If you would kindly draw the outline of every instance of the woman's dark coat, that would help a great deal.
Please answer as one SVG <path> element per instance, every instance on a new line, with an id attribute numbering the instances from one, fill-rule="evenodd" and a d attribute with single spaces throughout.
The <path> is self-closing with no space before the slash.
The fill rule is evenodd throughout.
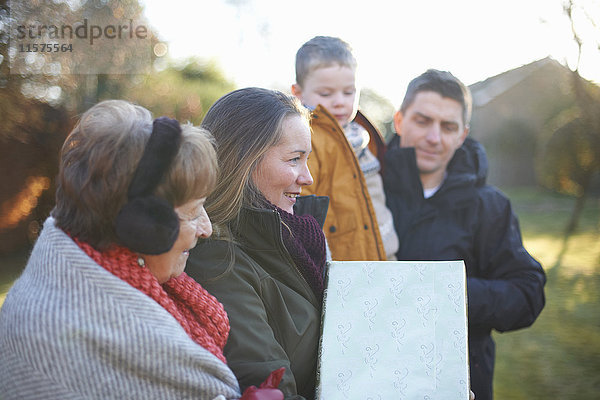
<path id="1" fill-rule="evenodd" d="M 286 399 L 314 399 L 315 393 L 318 344 L 320 339 L 321 303 L 299 271 L 283 243 L 281 219 L 276 211 L 263 209 L 243 209 L 240 218 L 240 227 L 235 244 L 221 240 L 209 240 L 199 244 L 192 251 L 185 271 L 223 304 L 230 320 L 231 330 L 224 352 L 229 366 L 238 378 L 242 390 L 251 385 L 259 385 L 273 371 L 281 367 L 286 367 L 286 372 L 279 387 L 284 393 Z M 305 208 L 314 213 L 321 211 L 321 224 L 327 209 L 316 205 L 312 200 Z M 306 196 L 315 200 L 329 200 L 322 197 Z"/>

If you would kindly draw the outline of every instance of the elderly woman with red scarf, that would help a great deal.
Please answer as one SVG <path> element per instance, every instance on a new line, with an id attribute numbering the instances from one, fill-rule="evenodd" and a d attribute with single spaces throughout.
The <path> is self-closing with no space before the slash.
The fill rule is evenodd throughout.
<path id="1" fill-rule="evenodd" d="M 47 220 L 23 273 L 11 289 L 0 312 L 0 384 L 3 399 L 54 399 L 77 398 L 115 399 L 238 399 L 240 395 L 237 379 L 227 365 L 223 351 L 230 329 L 227 315 L 219 302 L 183 272 L 191 249 L 199 238 L 208 238 L 212 232 L 212 226 L 204 208 L 205 199 L 216 185 L 217 162 L 211 136 L 207 131 L 163 117 L 154 120 L 146 109 L 124 101 L 112 100 L 97 104 L 85 113 L 63 146 L 57 183 L 56 206 Z M 274 388 L 247 390 L 242 399 L 277 399 L 283 396 Z"/>

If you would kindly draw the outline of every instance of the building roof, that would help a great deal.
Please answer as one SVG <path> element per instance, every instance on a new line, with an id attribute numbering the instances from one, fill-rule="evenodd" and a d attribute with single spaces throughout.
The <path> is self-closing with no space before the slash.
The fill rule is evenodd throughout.
<path id="1" fill-rule="evenodd" d="M 499 96 L 524 80 L 535 72 L 547 66 L 554 66 L 564 70 L 568 69 L 550 56 L 515 69 L 507 71 L 498 75 L 476 83 L 469 86 L 472 95 L 474 107 L 481 107 L 485 105 L 495 98 Z"/>

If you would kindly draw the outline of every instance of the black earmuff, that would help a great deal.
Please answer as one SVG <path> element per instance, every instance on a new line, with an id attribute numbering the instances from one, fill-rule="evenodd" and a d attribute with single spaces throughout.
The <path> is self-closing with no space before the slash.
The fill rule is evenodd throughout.
<path id="1" fill-rule="evenodd" d="M 136 252 L 153 255 L 164 253 L 171 249 L 179 234 L 179 221 L 172 204 L 152 194 L 163 178 L 178 151 L 181 140 L 181 127 L 177 121 L 166 117 L 161 117 L 154 120 L 152 132 L 128 190 L 128 201 L 120 210 L 115 221 L 115 233 L 123 245 Z"/>

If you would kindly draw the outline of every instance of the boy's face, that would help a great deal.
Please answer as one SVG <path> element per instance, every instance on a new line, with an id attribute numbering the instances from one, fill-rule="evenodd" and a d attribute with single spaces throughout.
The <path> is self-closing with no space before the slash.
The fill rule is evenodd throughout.
<path id="1" fill-rule="evenodd" d="M 292 93 L 301 100 L 304 105 L 313 108 L 320 104 L 328 110 L 336 119 L 342 127 L 354 119 L 358 108 L 359 91 L 356 86 L 355 77 L 355 70 L 346 66 L 336 65 L 329 66 L 318 68 L 308 74 L 302 87 L 297 84 L 292 85 Z"/>

